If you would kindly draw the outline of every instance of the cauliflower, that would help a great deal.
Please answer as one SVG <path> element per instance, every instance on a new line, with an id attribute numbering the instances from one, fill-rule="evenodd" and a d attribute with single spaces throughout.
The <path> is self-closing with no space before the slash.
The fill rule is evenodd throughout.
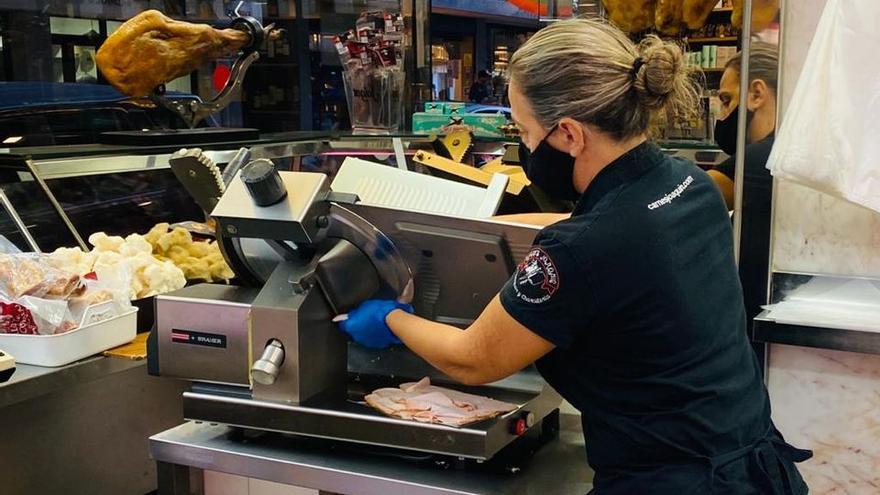
<path id="1" fill-rule="evenodd" d="M 162 235 L 166 234 L 170 226 L 168 223 L 159 223 L 152 228 L 148 233 L 144 235 L 145 240 L 152 245 L 156 245 L 159 239 Z"/>
<path id="2" fill-rule="evenodd" d="M 153 249 L 152 245 L 142 236 L 138 234 L 131 234 L 125 238 L 125 242 L 119 252 L 125 256 L 133 256 L 142 253 L 152 254 Z"/>
<path id="3" fill-rule="evenodd" d="M 178 227 L 168 233 L 164 234 L 158 239 L 157 244 L 162 252 L 168 251 L 173 246 L 181 246 L 185 247 L 191 245 L 193 242 L 190 232 L 182 228 Z"/>
<path id="4" fill-rule="evenodd" d="M 88 240 L 94 247 L 96 251 L 102 251 L 119 252 L 125 242 L 124 238 L 117 236 L 109 236 L 103 232 L 98 232 L 91 235 Z"/>
<path id="5" fill-rule="evenodd" d="M 47 263 L 55 268 L 82 276 L 92 272 L 96 257 L 95 253 L 88 253 L 83 251 L 79 248 L 58 248 L 46 258 Z"/>
<path id="6" fill-rule="evenodd" d="M 121 287 L 129 287 L 129 299 L 142 298 L 182 288 L 186 282 L 184 273 L 175 263 L 192 265 L 191 272 L 205 272 L 205 278 L 209 278 L 207 262 L 191 256 L 189 248 L 192 244 L 191 234 L 183 229 L 176 229 L 169 233 L 167 224 L 158 224 L 145 235 L 131 234 L 124 238 L 117 236 L 109 236 L 103 232 L 93 233 L 88 240 L 95 247 L 92 252 L 87 253 L 77 248 L 59 248 L 48 257 L 52 266 L 82 275 L 93 272 L 97 275 L 98 280 Z M 163 239 L 166 248 L 160 248 L 157 243 Z M 173 263 L 162 258 L 172 258 Z"/>
<path id="7" fill-rule="evenodd" d="M 210 282 L 217 280 L 229 280 L 235 276 L 223 257 L 216 242 L 194 241 L 191 234 L 188 230 L 178 227 L 169 232 L 169 225 L 164 223 L 154 226 L 143 238 L 152 245 L 154 257 L 162 261 L 171 261 L 182 270 L 188 280 L 204 280 Z"/>
<path id="8" fill-rule="evenodd" d="M 109 251 L 102 252 L 95 253 L 95 260 L 93 268 L 100 278 L 100 274 L 99 270 L 103 270 L 107 269 L 114 270 L 125 258 L 117 252 Z"/>
<path id="9" fill-rule="evenodd" d="M 142 280 L 146 282 L 147 292 L 143 293 L 140 297 L 147 297 L 162 293 L 179 289 L 185 286 L 186 280 L 183 272 L 171 262 L 158 262 L 145 267 L 140 274 Z"/>
<path id="10" fill-rule="evenodd" d="M 177 263 L 178 267 L 182 269 L 187 279 L 192 280 L 205 280 L 209 282 L 212 281 L 208 260 L 191 257 L 182 263 Z"/>

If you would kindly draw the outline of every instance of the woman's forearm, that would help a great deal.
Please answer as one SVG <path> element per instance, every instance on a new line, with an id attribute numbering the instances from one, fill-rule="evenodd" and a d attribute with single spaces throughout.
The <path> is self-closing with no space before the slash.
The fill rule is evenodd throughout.
<path id="1" fill-rule="evenodd" d="M 412 351 L 449 376 L 465 384 L 476 385 L 494 382 L 510 376 L 531 364 L 554 349 L 554 344 L 531 331 L 509 315 L 502 305 L 500 296 L 495 296 L 478 318 L 465 330 L 427 320 L 397 309 L 386 315 L 385 322 L 392 332 Z"/>
<path id="2" fill-rule="evenodd" d="M 465 331 L 452 326 L 433 322 L 397 309 L 386 317 L 386 322 L 395 335 L 403 341 L 406 346 L 433 366 L 451 377 L 465 384 L 484 383 L 485 370 L 480 370 L 477 357 L 480 351 L 475 343 L 467 343 L 468 336 Z"/>

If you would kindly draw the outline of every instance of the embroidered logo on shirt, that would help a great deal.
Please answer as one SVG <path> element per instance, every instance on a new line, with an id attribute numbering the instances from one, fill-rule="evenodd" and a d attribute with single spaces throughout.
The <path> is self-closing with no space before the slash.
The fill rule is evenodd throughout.
<path id="1" fill-rule="evenodd" d="M 692 184 L 694 180 L 692 176 L 688 176 L 685 180 L 674 189 L 663 197 L 649 204 L 647 209 L 653 210 L 669 204 L 677 198 Z"/>
<path id="2" fill-rule="evenodd" d="M 539 304 L 548 301 L 560 287 L 559 273 L 552 259 L 542 248 L 537 247 L 532 249 L 523 261 L 518 265 L 513 286 L 518 298 L 528 303 Z"/>

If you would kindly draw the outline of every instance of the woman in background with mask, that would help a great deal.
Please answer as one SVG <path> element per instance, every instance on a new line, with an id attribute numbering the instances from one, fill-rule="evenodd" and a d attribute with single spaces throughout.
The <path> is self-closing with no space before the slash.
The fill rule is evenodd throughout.
<path id="1" fill-rule="evenodd" d="M 762 310 L 762 306 L 767 303 L 767 290 L 769 267 L 772 190 L 772 177 L 766 166 L 774 141 L 776 120 L 776 98 L 778 71 L 777 46 L 765 43 L 753 42 L 750 49 L 749 64 L 749 81 L 747 101 L 746 144 L 745 148 L 741 239 L 739 271 L 743 289 L 748 325 Z M 740 92 L 741 54 L 737 54 L 727 64 L 721 80 L 719 92 L 722 119 L 716 123 L 715 138 L 722 150 L 731 156 L 709 173 L 723 194 L 728 209 L 733 209 L 734 193 L 735 159 Z"/>
<path id="2" fill-rule="evenodd" d="M 509 65 L 511 110 L 528 153 L 527 175 L 548 194 L 578 202 L 571 216 L 543 229 L 509 281 L 474 323 L 464 330 L 416 317 L 411 308 L 392 301 L 370 300 L 358 307 L 341 326 L 358 343 L 377 348 L 401 342 L 450 377 L 470 385 L 498 381 L 534 363 L 545 379 L 581 412 L 588 460 L 595 472 L 594 491 L 599 495 L 727 493 L 731 494 L 806 493 L 806 487 L 793 463 L 810 455 L 786 444 L 770 421 L 769 401 L 756 358 L 747 341 L 740 287 L 733 258 L 731 227 L 724 203 L 712 180 L 692 163 L 669 157 L 645 137 L 652 113 L 681 110 L 696 106 L 699 94 L 678 47 L 650 36 L 638 47 L 616 28 L 596 21 L 582 19 L 559 22 L 540 31 L 514 54 Z"/>
<path id="3" fill-rule="evenodd" d="M 776 97 L 778 73 L 778 58 L 776 46 L 760 42 L 753 42 L 750 47 L 747 109 L 745 161 L 746 180 L 763 182 L 769 185 L 772 181 L 766 163 L 773 145 L 776 122 Z M 733 209 L 735 162 L 739 113 L 741 61 L 742 53 L 737 53 L 726 65 L 720 84 L 718 96 L 721 102 L 720 118 L 716 123 L 714 137 L 720 148 L 730 157 L 708 173 L 721 189 L 729 210 Z"/>

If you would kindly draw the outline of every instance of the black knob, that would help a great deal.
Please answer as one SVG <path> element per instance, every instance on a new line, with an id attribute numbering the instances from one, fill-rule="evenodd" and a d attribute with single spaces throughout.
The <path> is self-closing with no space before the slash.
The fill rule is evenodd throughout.
<path id="1" fill-rule="evenodd" d="M 258 159 L 249 163 L 242 168 L 241 174 L 241 178 L 248 190 L 254 202 L 259 206 L 269 206 L 277 203 L 283 199 L 287 193 L 284 183 L 273 162 L 267 159 Z"/>

